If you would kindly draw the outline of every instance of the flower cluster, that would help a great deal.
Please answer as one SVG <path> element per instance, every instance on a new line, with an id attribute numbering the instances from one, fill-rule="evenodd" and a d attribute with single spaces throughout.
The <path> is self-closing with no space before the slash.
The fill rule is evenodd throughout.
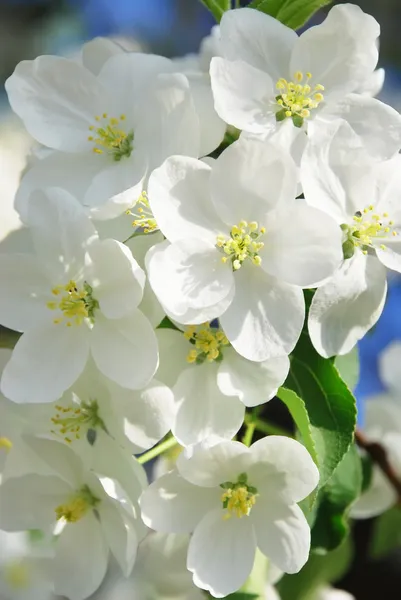
<path id="1" fill-rule="evenodd" d="M 319 484 L 317 460 L 301 442 L 283 435 L 267 435 L 251 444 L 263 407 L 288 379 L 293 351 L 301 336 L 309 336 L 319 360 L 348 353 L 378 320 L 386 299 L 386 269 L 401 272 L 401 115 L 373 97 L 384 79 L 377 68 L 379 24 L 355 5 L 334 6 L 323 23 L 299 35 L 275 19 L 249 7 L 227 11 L 198 56 L 185 61 L 126 51 L 109 40 L 96 39 L 85 45 L 78 59 L 43 56 L 19 64 L 5 85 L 11 106 L 37 144 L 14 201 L 26 229 L 25 247 L 18 253 L 0 253 L 0 324 L 21 334 L 13 350 L 2 350 L 0 445 L 0 528 L 9 534 L 40 530 L 49 539 L 47 560 L 16 563 L 4 571 L 9 587 L 24 587 L 31 574 L 44 599 L 54 593 L 75 600 L 110 597 L 117 587 L 122 598 L 174 595 L 187 600 L 201 598 L 203 589 L 220 598 L 237 591 L 247 581 L 259 552 L 284 573 L 297 573 L 308 560 L 311 542 L 310 523 L 298 503 L 313 504 Z M 150 482 L 142 465 L 165 450 L 169 452 Z M 306 311 L 304 289 L 316 290 Z M 112 573 L 100 588 L 109 566 Z"/>

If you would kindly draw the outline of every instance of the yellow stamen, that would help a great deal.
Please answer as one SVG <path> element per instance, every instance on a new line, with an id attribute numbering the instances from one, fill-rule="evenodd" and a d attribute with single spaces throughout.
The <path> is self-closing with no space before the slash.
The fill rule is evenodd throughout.
<path id="1" fill-rule="evenodd" d="M 276 101 L 280 109 L 276 114 L 277 121 L 281 121 L 287 118 L 292 118 L 295 126 L 301 127 L 304 119 L 310 117 L 311 110 L 316 109 L 325 98 L 321 92 L 325 89 L 323 85 L 317 84 L 312 88 L 309 82 L 312 78 L 312 74 L 308 72 L 305 76 L 301 71 L 297 71 L 294 75 L 294 82 L 281 78 L 277 81 L 276 87 L 280 94 L 276 97 Z"/>
<path id="2" fill-rule="evenodd" d="M 223 331 L 217 327 L 211 327 L 209 322 L 202 325 L 186 327 L 184 334 L 185 338 L 193 345 L 187 356 L 187 362 L 201 364 L 205 361 L 211 362 L 223 359 L 223 348 L 229 345 L 229 341 Z"/>
<path id="3" fill-rule="evenodd" d="M 13 445 L 10 439 L 6 437 L 0 437 L 0 449 L 2 448 L 6 450 L 7 452 L 11 450 Z"/>
<path id="4" fill-rule="evenodd" d="M 127 132 L 120 127 L 120 123 L 126 119 L 125 115 L 121 115 L 120 118 L 108 117 L 107 113 L 103 113 L 102 116 L 96 116 L 95 119 L 98 123 L 103 120 L 104 122 L 102 126 L 90 126 L 89 130 L 96 133 L 96 137 L 90 135 L 87 140 L 94 143 L 93 153 L 101 155 L 105 152 L 112 156 L 113 160 L 118 161 L 125 157 L 129 157 L 133 150 L 133 145 L 134 135 L 133 131 Z"/>
<path id="5" fill-rule="evenodd" d="M 216 247 L 220 249 L 226 256 L 221 257 L 221 262 L 226 263 L 230 258 L 232 265 L 232 269 L 235 271 L 240 269 L 244 261 L 248 259 L 256 266 L 260 266 L 262 259 L 259 255 L 259 251 L 264 247 L 264 243 L 259 241 L 260 237 L 265 233 L 265 227 L 259 227 L 257 222 L 253 221 L 248 224 L 246 221 L 241 221 L 238 225 L 234 225 L 231 229 L 229 237 L 223 234 L 219 234 L 216 238 Z"/>

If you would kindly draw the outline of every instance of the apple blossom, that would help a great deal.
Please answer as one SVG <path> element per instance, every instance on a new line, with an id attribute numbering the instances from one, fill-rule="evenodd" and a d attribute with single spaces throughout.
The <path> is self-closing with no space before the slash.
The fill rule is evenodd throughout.
<path id="1" fill-rule="evenodd" d="M 156 375 L 172 388 L 176 409 L 171 431 L 181 445 L 193 444 L 214 436 L 231 439 L 243 424 L 245 406 L 251 407 L 259 405 L 272 399 L 286 378 L 290 367 L 287 355 L 277 357 L 258 363 L 249 361 L 238 354 L 230 345 L 228 340 L 216 322 L 195 326 L 186 326 L 184 331 L 167 329 L 161 329 L 157 331 L 159 345 L 160 361 L 159 369 Z"/>
<path id="2" fill-rule="evenodd" d="M 143 521 L 150 527 L 160 532 L 193 533 L 188 550 L 187 567 L 193 574 L 194 583 L 199 587 L 209 591 L 216 597 L 222 597 L 239 589 L 251 572 L 257 546 L 277 566 L 285 572 L 292 573 L 299 571 L 308 559 L 310 543 L 309 525 L 297 503 L 311 493 L 318 483 L 318 471 L 306 449 L 296 441 L 280 436 L 270 436 L 255 443 L 249 448 L 238 442 L 222 442 L 210 447 L 195 449 L 193 453 L 181 454 L 177 462 L 177 469 L 169 472 L 153 483 L 145 490 L 140 500 Z"/>
<path id="3" fill-rule="evenodd" d="M 319 137 L 309 144 L 302 161 L 301 176 L 306 203 L 324 211 L 336 220 L 343 233 L 343 249 L 344 259 L 341 266 L 331 279 L 316 292 L 310 309 L 308 327 L 313 344 L 320 354 L 327 357 L 337 354 L 346 354 L 375 323 L 383 310 L 387 290 L 386 275 L 387 267 L 401 273 L 401 247 L 399 235 L 401 226 L 401 207 L 398 200 L 401 189 L 400 155 L 386 161 L 376 161 L 368 154 L 360 139 L 354 136 L 346 122 L 336 121 L 320 132 Z"/>
<path id="4" fill-rule="evenodd" d="M 54 558 L 52 562 L 52 576 L 55 592 L 66 596 L 72 600 L 84 599 L 97 589 L 105 576 L 110 551 L 126 577 L 131 573 L 135 560 L 138 541 L 135 521 L 137 517 L 133 508 L 125 499 L 123 490 L 112 484 L 111 480 L 98 479 L 94 474 L 86 471 L 76 454 L 66 446 L 58 442 L 26 436 L 25 443 L 29 452 L 20 466 L 21 472 L 4 480 L 0 487 L 0 525 L 7 531 L 47 528 L 58 523 L 58 539 L 54 549 Z"/>
<path id="5" fill-rule="evenodd" d="M 9 282 L 0 299 L 0 323 L 24 333 L 15 347 L 11 358 L 2 375 L 1 388 L 5 396 L 16 402 L 50 402 L 58 399 L 76 380 L 82 372 L 91 354 L 100 371 L 118 384 L 131 389 L 143 388 L 151 379 L 157 367 L 158 359 L 156 338 L 149 322 L 137 308 L 142 299 L 145 275 L 126 246 L 114 240 L 99 240 L 93 226 L 79 204 L 63 190 L 53 189 L 37 193 L 30 200 L 31 230 L 36 256 L 25 254 L 0 254 L 0 275 Z"/>
<path id="6" fill-rule="evenodd" d="M 211 166 L 187 157 L 172 157 L 151 175 L 149 186 L 149 202 L 158 226 L 168 240 L 151 248 L 146 258 L 149 281 L 167 314 L 181 324 L 199 324 L 218 317 L 222 328 L 233 347 L 246 359 L 262 361 L 291 352 L 300 334 L 304 318 L 304 301 L 301 287 L 309 287 L 331 275 L 341 262 L 341 232 L 332 219 L 319 210 L 310 208 L 300 199 L 295 199 L 298 173 L 288 153 L 269 143 L 243 138 L 232 145 Z"/>
<path id="7" fill-rule="evenodd" d="M 216 110 L 226 122 L 248 133 L 274 139 L 290 147 L 298 137 L 298 143 L 304 146 L 321 123 L 338 118 L 347 119 L 357 134 L 372 132 L 386 147 L 389 158 L 401 147 L 401 117 L 394 109 L 368 96 L 355 93 L 369 81 L 378 61 L 377 39 L 379 35 L 379 24 L 354 4 L 342 4 L 332 8 L 324 22 L 298 35 L 273 17 L 253 9 L 245 8 L 229 11 L 223 15 L 220 27 L 220 51 L 223 56 L 212 58 L 210 71 Z M 317 126 L 309 132 L 309 122 L 314 122 Z"/>

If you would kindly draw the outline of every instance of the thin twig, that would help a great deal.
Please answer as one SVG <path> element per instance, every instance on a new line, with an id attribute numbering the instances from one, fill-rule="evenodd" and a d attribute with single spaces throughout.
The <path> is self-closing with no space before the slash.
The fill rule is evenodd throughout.
<path id="1" fill-rule="evenodd" d="M 356 430 L 355 435 L 355 440 L 358 446 L 366 451 L 373 461 L 382 471 L 385 475 L 397 494 L 399 504 L 401 504 L 401 480 L 390 463 L 385 449 L 379 442 L 372 442 L 367 439 L 364 433 L 359 430 Z"/>

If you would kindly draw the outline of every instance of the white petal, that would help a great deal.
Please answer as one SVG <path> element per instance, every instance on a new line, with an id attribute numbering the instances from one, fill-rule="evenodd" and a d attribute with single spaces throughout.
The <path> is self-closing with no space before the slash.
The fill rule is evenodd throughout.
<path id="1" fill-rule="evenodd" d="M 367 152 L 364 143 L 364 139 L 360 138 L 346 121 L 340 119 L 326 122 L 318 121 L 312 122 L 308 129 L 308 141 L 301 163 L 301 179 L 306 202 L 310 205 L 327 213 L 335 219 L 338 224 L 347 223 L 357 210 L 363 210 L 367 203 L 367 195 L 370 203 L 375 201 L 370 197 L 376 187 L 372 178 L 375 162 Z"/>
<path id="2" fill-rule="evenodd" d="M 223 509 L 217 509 L 208 513 L 197 526 L 191 538 L 188 551 L 187 567 L 193 574 L 193 582 L 200 588 L 210 591 L 214 597 L 221 598 L 237 590 L 244 584 L 252 569 L 256 550 L 255 534 L 248 517 L 224 519 Z"/>
<path id="3" fill-rule="evenodd" d="M 352 518 L 359 519 L 372 518 L 384 512 L 393 506 L 397 500 L 397 494 L 387 478 L 377 466 L 373 466 L 372 480 L 369 487 L 351 507 L 350 514 Z"/>
<path id="4" fill-rule="evenodd" d="M 401 342 L 395 340 L 388 345 L 381 353 L 378 360 L 380 377 L 385 385 L 387 387 L 398 395 L 401 391 L 401 380 L 399 374 L 399 366 L 401 363 Z M 368 406 L 371 406 L 370 402 Z"/>
<path id="5" fill-rule="evenodd" d="M 93 125 L 95 116 L 108 110 L 108 101 L 107 92 L 91 73 L 75 61 L 53 56 L 41 56 L 32 61 L 23 61 L 18 64 L 13 74 L 6 82 L 6 88 L 11 106 L 22 119 L 29 133 L 42 144 L 55 149 L 76 152 L 90 149 L 88 138 L 88 126 Z"/>
<path id="6" fill-rule="evenodd" d="M 265 245 L 260 254 L 262 258 L 262 268 L 269 274 L 288 283 L 305 287 L 313 287 L 319 282 L 331 276 L 340 265 L 343 258 L 342 243 L 342 231 L 336 222 L 329 216 L 320 210 L 308 206 L 300 199 L 291 206 L 287 214 L 272 216 L 271 230 L 269 232 L 269 223 L 266 224 L 267 232 Z"/>
<path id="7" fill-rule="evenodd" d="M 211 436 L 216 436 L 230 440 L 238 431 L 243 423 L 244 413 L 244 407 L 238 398 L 222 394 L 217 386 L 217 365 L 206 363 L 185 369 L 179 377 L 173 389 L 177 409 L 172 431 L 179 443 L 184 446 L 201 442 Z"/>
<path id="8" fill-rule="evenodd" d="M 241 136 L 239 140 L 226 149 L 214 163 L 211 175 L 211 189 L 213 203 L 220 218 L 230 225 L 236 225 L 242 220 L 250 222 L 255 221 L 268 229 L 267 212 L 287 205 L 289 212 L 294 202 L 297 190 L 298 175 L 296 167 L 287 151 L 281 149 L 271 142 L 263 142 Z M 223 230 L 219 233 L 229 233 Z"/>
<path id="9" fill-rule="evenodd" d="M 273 133 L 277 128 L 273 101 L 275 93 L 272 80 L 268 74 L 241 60 L 230 61 L 219 57 L 213 57 L 210 70 L 212 88 L 215 101 L 215 108 L 218 114 L 225 122 L 249 133 L 260 134 Z"/>
<path id="10" fill-rule="evenodd" d="M 373 71 L 378 61 L 378 53 L 376 41 L 380 32 L 379 24 L 373 17 L 363 12 L 360 7 L 352 4 L 346 4 L 333 7 L 323 23 L 309 29 L 302 34 L 294 46 L 291 61 L 290 74 L 300 71 L 304 73 L 309 72 L 314 76 L 310 85 L 321 84 L 325 86 L 324 96 L 326 101 L 332 100 L 333 96 L 341 98 L 344 93 L 354 91 L 360 82 L 364 81 Z"/>
<path id="11" fill-rule="evenodd" d="M 82 48 L 82 57 L 81 55 L 82 62 L 85 68 L 95 75 L 98 75 L 104 65 L 110 57 L 124 52 L 123 47 L 113 40 L 109 38 L 97 37 L 92 40 L 84 44 Z"/>
<path id="12" fill-rule="evenodd" d="M 39 262 L 33 256 L 26 254 L 0 254 L 0 280 L 7 283 L 2 288 L 0 296 L 0 323 L 5 326 L 17 331 L 24 331 L 50 319 L 52 315 L 46 305 L 50 291 L 51 285 L 46 278 Z"/>
<path id="13" fill-rule="evenodd" d="M 130 157 L 123 158 L 118 162 L 112 162 L 108 160 L 101 171 L 94 175 L 88 187 L 82 200 L 83 205 L 90 209 L 91 214 L 93 218 L 101 220 L 108 219 L 112 219 L 120 215 L 134 204 L 142 193 L 144 184 L 144 178 L 146 174 L 146 157 L 141 152 L 134 149 Z"/>
<path id="14" fill-rule="evenodd" d="M 226 295 L 217 303 L 195 308 L 189 304 L 189 299 L 184 292 L 186 283 L 185 276 L 189 277 L 189 283 L 195 287 L 192 292 L 195 301 L 199 298 L 195 292 L 203 287 L 205 283 L 209 283 L 212 287 L 212 292 L 223 291 L 225 287 L 212 279 L 214 266 L 220 276 L 223 267 L 228 267 L 218 260 L 219 255 L 214 248 L 209 251 L 214 262 L 210 261 L 212 272 L 208 273 L 206 267 L 203 274 L 209 281 L 202 280 L 200 272 L 196 272 L 197 279 L 194 278 L 195 273 L 186 267 L 181 272 L 177 274 L 177 264 L 182 258 L 176 248 L 177 244 L 171 245 L 167 240 L 150 249 L 146 257 L 146 263 L 149 281 L 157 297 L 167 314 L 177 322 L 192 324 L 200 324 L 217 317 L 225 311 L 231 302 L 234 292 L 234 281 L 230 269 L 223 269 L 224 279 L 231 279 L 231 286 Z M 206 288 L 203 296 L 208 295 L 209 288 Z M 213 290 L 214 283 L 218 284 Z M 198 246 L 200 243 L 195 242 Z"/>
<path id="15" fill-rule="evenodd" d="M 156 335 L 158 340 L 160 360 L 159 366 L 156 377 L 172 388 L 176 382 L 183 369 L 188 367 L 187 358 L 192 346 L 188 340 L 184 336 L 182 332 L 170 329 L 165 328 L 156 330 Z"/>
<path id="16" fill-rule="evenodd" d="M 92 223 L 77 200 L 68 193 L 60 188 L 48 188 L 44 190 L 37 190 L 30 197 L 27 222 L 31 229 L 31 233 L 35 250 L 45 272 L 54 284 L 67 283 L 69 279 L 79 279 L 82 274 L 85 254 L 88 247 L 98 236 Z"/>
<path id="17" fill-rule="evenodd" d="M 109 319 L 121 318 L 129 313 L 138 306 L 142 299 L 145 280 L 145 274 L 133 257 L 131 252 L 124 244 L 112 239 L 93 242 L 88 252 L 85 276 L 86 280 L 91 286 L 93 290 L 93 295 L 99 303 L 101 312 Z"/>
<path id="18" fill-rule="evenodd" d="M 275 81 L 282 77 L 287 76 L 291 52 L 298 38 L 297 34 L 274 18 L 270 16 L 252 9 L 245 8 L 228 12 L 223 16 L 220 26 L 221 41 L 220 46 L 222 54 L 230 60 L 241 59 L 257 68 L 267 72 Z"/>
<path id="19" fill-rule="evenodd" d="M 137 454 L 150 448 L 160 441 L 170 430 L 173 423 L 175 411 L 173 393 L 167 386 L 153 379 L 147 387 L 139 392 L 135 392 L 115 386 L 111 387 L 112 400 L 116 410 L 123 418 L 124 433 L 135 447 L 134 453 Z"/>
<path id="20" fill-rule="evenodd" d="M 56 521 L 55 508 L 64 502 L 66 497 L 71 493 L 71 488 L 57 476 L 44 477 L 36 474 L 32 474 L 19 477 L 9 478 L 1 484 L 0 526 L 4 531 L 21 531 L 31 529 L 47 529 Z"/>
<path id="21" fill-rule="evenodd" d="M 284 382 L 288 374 L 289 368 L 289 358 L 285 355 L 272 358 L 267 361 L 259 362 L 249 361 L 243 358 L 232 349 L 227 349 L 224 353 L 224 359 L 219 367 L 217 381 L 219 387 L 222 393 L 231 396 L 235 395 L 248 407 L 257 406 L 266 402 L 274 397 L 278 389 Z"/>
<path id="22" fill-rule="evenodd" d="M 326 107 L 319 113 L 318 118 L 326 119 L 339 118 L 345 119 L 351 126 L 357 135 L 361 136 L 364 140 L 366 148 L 371 155 L 380 159 L 387 158 L 391 158 L 399 149 L 401 145 L 401 116 L 396 110 L 374 98 L 357 94 L 348 94 L 341 100 L 332 105 L 331 104 Z"/>
<path id="23" fill-rule="evenodd" d="M 98 512 L 100 519 L 100 526 L 106 541 L 109 547 L 120 567 L 124 577 L 128 577 L 133 568 L 137 552 L 138 542 L 135 530 L 132 523 L 124 513 L 124 509 L 119 506 L 118 502 L 111 500 L 107 502 L 103 502 L 99 505 Z"/>
<path id="24" fill-rule="evenodd" d="M 199 119 L 200 127 L 200 147 L 199 156 L 204 156 L 209 154 L 218 147 L 223 140 L 226 128 L 226 123 L 218 116 L 214 106 L 214 100 L 209 75 L 202 73 L 186 73 L 190 86 L 195 108 Z"/>
<path id="25" fill-rule="evenodd" d="M 224 264 L 221 260 L 221 253 L 209 242 L 194 238 L 186 238 L 164 248 L 165 259 L 163 271 L 152 268 L 152 259 L 148 265 L 148 273 L 150 282 L 161 303 L 173 312 L 177 309 L 175 302 L 180 299 L 190 308 L 201 309 L 214 306 L 226 298 L 231 292 L 234 280 L 230 264 Z"/>
<path id="26" fill-rule="evenodd" d="M 161 167 L 155 170 L 150 177 L 148 189 L 149 202 L 159 228 L 169 241 L 174 242 L 184 238 L 194 237 L 207 240 L 214 244 L 219 230 L 219 219 L 210 201 L 210 167 L 201 161 L 192 158 L 181 156 L 174 156 L 166 160 Z"/>
<path id="27" fill-rule="evenodd" d="M 359 86 L 357 91 L 363 95 L 367 95 L 372 97 L 376 97 L 381 91 L 383 87 L 385 78 L 385 68 L 378 68 L 363 82 Z"/>
<path id="28" fill-rule="evenodd" d="M 79 202 L 83 204 L 86 192 L 92 180 L 105 166 L 104 160 L 98 155 L 92 152 L 69 153 L 54 151 L 37 160 L 23 176 L 15 198 L 14 205 L 24 223 L 27 223 L 31 194 L 36 190 L 51 187 L 57 187 L 61 188 L 76 198 Z"/>
<path id="29" fill-rule="evenodd" d="M 254 443 L 251 447 L 251 459 L 252 463 L 248 470 L 249 479 L 255 487 L 260 487 L 276 498 L 280 497 L 281 501 L 290 504 L 301 501 L 315 489 L 319 481 L 319 472 L 308 451 L 298 442 L 284 436 L 268 436 Z M 271 483 L 276 480 L 274 485 Z"/>
<path id="30" fill-rule="evenodd" d="M 66 327 L 63 323 L 57 324 L 51 324 L 27 331 L 20 339 L 15 346 L 11 359 L 4 369 L 1 381 L 1 391 L 8 398 L 18 403 L 53 402 L 60 398 L 64 392 L 78 379 L 86 364 L 89 352 L 89 338 L 90 332 L 85 325 Z"/>
<path id="31" fill-rule="evenodd" d="M 52 574 L 56 593 L 74 600 L 83 600 L 95 592 L 103 580 L 107 570 L 109 552 L 99 524 L 94 515 L 91 513 L 76 523 L 67 524 L 59 537 L 55 546 L 55 558 L 52 565 Z"/>
<path id="32" fill-rule="evenodd" d="M 147 526 L 160 532 L 191 533 L 206 513 L 219 505 L 221 490 L 202 488 L 191 484 L 173 470 L 158 479 L 149 486 L 141 496 L 140 503 L 143 520 Z"/>
<path id="33" fill-rule="evenodd" d="M 357 249 L 354 257 L 346 261 L 330 281 L 317 290 L 314 296 L 309 313 L 308 328 L 311 339 L 317 351 L 324 357 L 348 353 L 353 347 L 377 321 L 383 309 L 387 290 L 386 271 L 375 256 L 364 255 Z"/>
<path id="34" fill-rule="evenodd" d="M 267 276 L 259 267 L 244 265 L 235 274 L 235 295 L 229 307 L 219 319 L 225 333 L 237 352 L 249 360 L 262 361 L 285 354 L 289 354 L 295 346 L 301 332 L 304 319 L 304 301 L 301 289 Z"/>
<path id="35" fill-rule="evenodd" d="M 375 244 L 376 248 L 376 254 L 381 263 L 386 267 L 395 271 L 401 273 L 401 241 L 399 238 L 382 240 L 385 242 L 385 249 L 380 248 L 378 244 Z"/>
<path id="36" fill-rule="evenodd" d="M 197 486 L 213 488 L 219 488 L 220 484 L 228 481 L 232 481 L 236 482 L 239 475 L 247 470 L 251 457 L 249 449 L 240 442 L 226 441 L 210 446 L 196 446 L 192 454 L 183 452 L 178 458 L 177 463 L 177 467 L 181 475 L 188 481 Z"/>
<path id="37" fill-rule="evenodd" d="M 91 352 L 97 366 L 102 373 L 121 386 L 130 389 L 139 389 L 145 386 L 150 381 L 157 369 L 158 361 L 157 341 L 153 329 L 148 321 L 139 310 L 135 310 L 129 315 L 123 318 L 110 320 L 103 318 L 100 314 L 96 316 L 96 321 L 91 333 Z"/>
<path id="38" fill-rule="evenodd" d="M 270 559 L 272 563 L 287 573 L 297 573 L 308 560 L 310 547 L 310 528 L 302 511 L 298 505 L 287 506 L 283 504 L 264 504 L 262 497 L 252 509 L 250 517 L 253 522 L 257 539 L 258 548 Z"/>

